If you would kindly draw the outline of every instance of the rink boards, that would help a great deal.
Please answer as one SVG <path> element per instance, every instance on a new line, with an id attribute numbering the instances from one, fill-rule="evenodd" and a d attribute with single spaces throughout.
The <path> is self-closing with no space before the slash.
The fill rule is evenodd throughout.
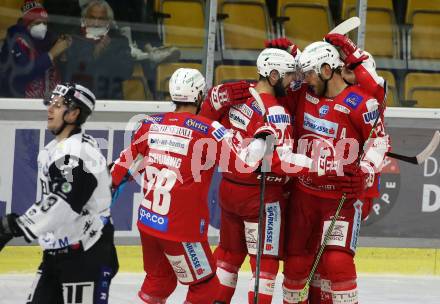
<path id="1" fill-rule="evenodd" d="M 440 210 L 440 149 L 421 167 L 389 159 L 383 173 L 381 183 L 381 197 L 375 201 L 372 212 L 361 230 L 360 247 L 409 247 L 440 248 L 440 226 L 438 222 Z M 45 128 L 46 112 L 40 101 L 34 100 L 0 100 L 0 138 L 2 145 L 0 156 L 2 163 L 0 167 L 0 215 L 13 211 L 21 214 L 37 199 L 36 158 L 38 151 L 53 137 Z M 140 102 L 98 101 L 96 113 L 86 125 L 86 131 L 98 139 L 102 151 L 109 161 L 115 159 L 130 139 L 132 126 L 127 129 L 127 123 L 135 114 L 164 112 L 172 110 L 171 104 L 164 102 Z M 411 156 L 420 152 L 429 141 L 435 130 L 440 128 L 440 109 L 388 108 L 386 114 L 386 127 L 391 136 L 394 152 Z M 141 196 L 138 184 L 129 184 L 113 206 L 113 216 L 115 223 L 118 244 L 139 244 L 135 225 L 137 209 Z M 371 254 L 369 248 L 361 248 L 358 253 L 360 266 L 374 272 L 375 265 L 367 266 L 373 256 L 385 265 L 389 255 L 394 254 L 394 258 L 408 258 L 423 264 L 408 272 L 416 273 L 420 267 L 424 273 L 438 273 L 434 265 L 440 265 L 435 261 L 436 249 L 416 250 L 384 250 L 379 254 L 377 250 Z M 216 190 L 213 186 L 209 202 L 213 227 L 219 227 L 219 211 L 216 196 Z M 134 254 L 129 249 L 127 253 L 127 262 Z M 210 239 L 215 242 L 215 232 Z M 217 178 L 212 184 L 218 183 Z"/>

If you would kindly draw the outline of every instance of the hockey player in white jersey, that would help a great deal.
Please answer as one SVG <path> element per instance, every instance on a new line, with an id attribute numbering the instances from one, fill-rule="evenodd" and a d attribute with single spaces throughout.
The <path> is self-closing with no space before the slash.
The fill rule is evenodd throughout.
<path id="1" fill-rule="evenodd" d="M 12 237 L 23 236 L 29 242 L 37 238 L 43 250 L 43 260 L 38 270 L 37 275 L 27 300 L 27 304 L 74 304 L 107 304 L 110 282 L 119 268 L 113 238 L 114 230 L 110 216 L 111 190 L 111 180 L 104 157 L 101 153 L 94 138 L 81 132 L 81 126 L 94 109 L 95 97 L 91 91 L 81 85 L 67 83 L 57 85 L 50 98 L 44 102 L 47 107 L 47 127 L 56 137 L 41 150 L 38 156 L 38 175 L 41 199 L 35 203 L 22 215 L 8 214 L 0 219 L 0 251 Z"/>

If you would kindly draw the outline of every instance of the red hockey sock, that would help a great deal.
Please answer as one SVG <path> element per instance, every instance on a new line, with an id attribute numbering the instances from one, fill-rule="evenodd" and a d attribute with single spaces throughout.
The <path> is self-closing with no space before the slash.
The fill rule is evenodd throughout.
<path id="1" fill-rule="evenodd" d="M 305 285 L 306 279 L 300 280 L 291 280 L 285 277 L 284 279 L 282 289 L 283 287 L 283 304 L 306 304 L 308 303 L 308 299 L 307 297 L 301 301 L 300 300 L 300 293 L 304 287 Z"/>
<path id="2" fill-rule="evenodd" d="M 320 274 L 318 273 L 316 273 L 310 285 L 309 294 L 309 304 L 321 304 L 321 283 Z"/>

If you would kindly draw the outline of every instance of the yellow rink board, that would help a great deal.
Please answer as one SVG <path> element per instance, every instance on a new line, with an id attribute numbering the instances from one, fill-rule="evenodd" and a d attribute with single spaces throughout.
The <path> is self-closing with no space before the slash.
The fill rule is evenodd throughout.
<path id="1" fill-rule="evenodd" d="M 440 249 L 385 248 L 359 248 L 356 257 L 356 264 L 359 273 L 382 274 L 440 275 Z M 39 246 L 6 246 L 0 254 L 0 274 L 27 273 L 31 273 L 35 272 L 42 258 L 42 252 Z M 140 246 L 117 246 L 117 250 L 120 264 L 120 272 L 142 272 L 142 256 Z M 242 271 L 249 271 L 249 263 L 247 261 L 243 264 Z"/>

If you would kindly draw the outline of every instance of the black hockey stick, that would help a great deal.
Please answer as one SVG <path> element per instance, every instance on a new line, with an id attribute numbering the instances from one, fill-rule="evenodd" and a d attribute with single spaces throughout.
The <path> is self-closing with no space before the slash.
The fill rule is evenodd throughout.
<path id="1" fill-rule="evenodd" d="M 264 214 L 264 208 L 265 204 L 264 202 L 266 173 L 267 165 L 264 157 L 261 168 L 260 192 L 259 213 L 258 219 L 258 223 L 257 232 L 258 230 L 256 261 L 255 277 L 254 288 L 254 294 L 253 303 L 258 304 L 259 282 L 259 277 L 261 269 L 261 259 L 263 252 L 264 248 L 263 244 L 264 244 L 263 226 Z M 260 109 L 265 121 L 266 119 L 265 114 L 266 110 L 263 102 L 258 92 L 252 87 L 250 86 L 249 91 L 257 103 Z"/>
<path id="2" fill-rule="evenodd" d="M 391 152 L 387 152 L 386 155 L 393 158 L 410 163 L 417 165 L 419 165 L 423 163 L 432 155 L 437 148 L 440 142 L 440 133 L 437 129 L 434 134 L 430 142 L 425 148 L 425 149 L 415 156 L 407 156 Z"/>

